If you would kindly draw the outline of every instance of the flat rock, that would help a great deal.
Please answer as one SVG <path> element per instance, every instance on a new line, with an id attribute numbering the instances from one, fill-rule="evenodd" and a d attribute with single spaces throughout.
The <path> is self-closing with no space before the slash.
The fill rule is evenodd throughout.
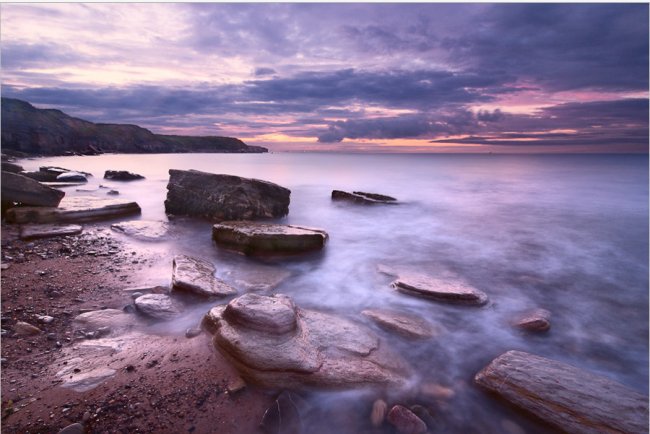
<path id="1" fill-rule="evenodd" d="M 422 434 L 428 431 L 425 422 L 412 412 L 412 411 L 405 407 L 400 405 L 394 405 L 391 409 L 387 417 L 388 422 L 394 426 L 400 434 Z"/>
<path id="2" fill-rule="evenodd" d="M 30 224 L 28 225 L 23 225 L 20 229 L 20 238 L 25 240 L 63 236 L 76 235 L 81 233 L 83 230 L 82 226 L 78 225 L 65 225 L 43 224 Z"/>
<path id="3" fill-rule="evenodd" d="M 348 201 L 348 202 L 366 205 L 381 204 L 398 204 L 397 199 L 393 197 L 374 193 L 369 193 L 356 191 L 351 193 L 338 190 L 332 190 L 331 199 L 335 201 Z"/>
<path id="4" fill-rule="evenodd" d="M 551 325 L 550 320 L 551 313 L 547 310 L 543 309 L 533 309 L 535 310 L 528 311 L 521 314 L 514 320 L 513 325 L 516 327 L 529 332 L 545 332 L 549 330 Z"/>
<path id="5" fill-rule="evenodd" d="M 20 174 L 2 171 L 1 176 L 1 195 L 3 201 L 20 203 L 24 205 L 39 207 L 57 207 L 66 193 L 60 191 L 43 185 L 37 181 L 24 176 Z"/>
<path id="6" fill-rule="evenodd" d="M 410 338 L 429 338 L 437 334 L 433 326 L 423 319 L 410 313 L 386 309 L 366 309 L 361 313 L 375 322 L 383 328 L 393 331 Z"/>
<path id="7" fill-rule="evenodd" d="M 255 264 L 249 262 L 246 265 L 238 266 L 228 273 L 228 279 L 234 281 L 237 286 L 250 291 L 269 291 L 274 289 L 293 274 L 288 270 L 280 267 L 274 266 Z"/>
<path id="8" fill-rule="evenodd" d="M 93 331 L 107 327 L 112 331 L 122 330 L 131 328 L 138 324 L 137 317 L 121 310 L 113 309 L 104 309 L 83 313 L 74 318 L 75 325 L 88 331 Z"/>
<path id="9" fill-rule="evenodd" d="M 229 175 L 215 174 L 191 170 L 180 170 L 170 169 L 167 197 L 165 201 L 165 211 L 169 214 L 195 216 L 217 221 L 252 219 L 281 217 L 287 214 L 290 201 L 290 190 L 270 182 Z"/>
<path id="10" fill-rule="evenodd" d="M 214 342 L 217 347 L 234 365 L 246 380 L 268 387 L 350 387 L 372 384 L 401 384 L 410 373 L 408 365 L 400 356 L 387 348 L 371 330 L 362 325 L 338 316 L 299 308 L 292 303 L 289 297 L 283 295 L 267 296 L 247 294 L 231 301 L 227 306 L 216 306 L 205 316 L 203 324 L 206 329 L 215 334 Z"/>
<path id="11" fill-rule="evenodd" d="M 248 255 L 297 254 L 322 249 L 328 237 L 327 233 L 323 230 L 290 225 L 285 225 L 244 221 L 229 221 L 213 225 L 212 236 L 217 245 L 236 250 Z"/>
<path id="12" fill-rule="evenodd" d="M 15 223 L 75 223 L 111 219 L 128 215 L 141 214 L 141 209 L 137 203 L 124 200 L 93 197 L 89 196 L 79 196 L 75 197 L 65 197 L 61 202 L 58 208 L 48 207 L 18 207 L 7 210 L 7 221 Z"/>
<path id="13" fill-rule="evenodd" d="M 140 220 L 134 220 L 130 221 L 120 222 L 111 225 L 111 229 L 136 239 L 144 241 L 161 241 L 167 238 L 169 227 L 168 223 L 162 221 Z"/>
<path id="14" fill-rule="evenodd" d="M 169 295 L 161 294 L 148 294 L 140 296 L 133 301 L 137 310 L 147 316 L 157 319 L 161 319 L 163 320 L 172 318 L 179 315 L 181 313 Z"/>
<path id="15" fill-rule="evenodd" d="M 144 179 L 144 176 L 126 171 L 107 170 L 104 175 L 104 179 L 114 180 L 119 181 L 128 181 L 135 180 Z"/>
<path id="16" fill-rule="evenodd" d="M 457 280 L 446 280 L 428 276 L 420 275 L 399 276 L 392 284 L 397 290 L 405 294 L 417 296 L 441 302 L 472 305 L 483 305 L 488 302 L 488 297 L 485 293 L 462 282 Z"/>
<path id="17" fill-rule="evenodd" d="M 204 260 L 183 255 L 178 255 L 173 260 L 173 264 L 172 285 L 173 289 L 185 291 L 204 296 L 228 296 L 236 293 L 236 290 L 224 282 L 218 279 L 214 276 L 216 269 L 213 264 Z"/>
<path id="18" fill-rule="evenodd" d="M 520 351 L 508 351 L 495 359 L 475 376 L 475 382 L 487 390 L 554 426 L 559 430 L 570 433 L 648 433 L 648 397 L 640 394 L 614 381 L 567 364 Z"/>

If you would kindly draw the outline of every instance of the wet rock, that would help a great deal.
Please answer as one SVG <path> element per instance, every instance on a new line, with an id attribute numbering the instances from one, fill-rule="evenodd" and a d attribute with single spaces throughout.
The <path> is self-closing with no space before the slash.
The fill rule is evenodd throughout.
<path id="1" fill-rule="evenodd" d="M 373 404 L 370 417 L 371 423 L 373 427 L 378 427 L 382 425 L 385 419 L 387 411 L 387 405 L 385 401 L 381 399 L 377 399 Z"/>
<path id="2" fill-rule="evenodd" d="M 371 330 L 361 325 L 337 316 L 299 308 L 286 296 L 280 295 L 269 297 L 248 293 L 232 301 L 226 306 L 216 306 L 205 316 L 203 324 L 207 330 L 215 333 L 214 343 L 239 371 L 243 377 L 255 383 L 269 387 L 338 387 L 371 384 L 400 384 L 410 372 L 408 364 L 385 345 L 380 345 L 380 340 Z"/>
<path id="3" fill-rule="evenodd" d="M 31 324 L 22 321 L 18 321 L 13 327 L 14 333 L 18 336 L 26 336 L 35 335 L 41 332 L 39 328 Z"/>
<path id="4" fill-rule="evenodd" d="M 23 225 L 20 230 L 20 238 L 24 240 L 29 240 L 33 239 L 46 238 L 61 236 L 77 235 L 81 233 L 83 230 L 82 226 L 73 224 L 69 225 L 39 224 L 31 224 L 27 225 Z"/>
<path id="5" fill-rule="evenodd" d="M 135 180 L 144 179 L 144 176 L 126 171 L 121 171 L 107 170 L 104 175 L 104 179 L 119 181 L 128 181 Z"/>
<path id="6" fill-rule="evenodd" d="M 78 182 L 84 183 L 88 182 L 86 176 L 81 173 L 77 172 L 64 172 L 66 173 L 62 173 L 56 177 L 56 181 L 59 182 Z"/>
<path id="7" fill-rule="evenodd" d="M 400 405 L 394 405 L 388 414 L 387 419 L 397 430 L 400 434 L 424 434 L 427 430 L 427 426 L 421 419 L 408 409 Z"/>
<path id="8" fill-rule="evenodd" d="M 398 204 L 397 199 L 390 196 L 372 193 L 360 192 L 356 191 L 352 193 L 338 190 L 332 190 L 331 199 L 335 201 L 346 201 L 354 203 L 367 205 L 380 204 Z"/>
<path id="9" fill-rule="evenodd" d="M 170 169 L 167 197 L 165 201 L 165 211 L 169 214 L 203 217 L 215 221 L 267 218 L 281 217 L 287 214 L 290 201 L 290 190 L 270 182 L 227 175 L 215 174 L 191 170 L 180 170 Z"/>
<path id="10" fill-rule="evenodd" d="M 166 222 L 161 221 L 139 220 L 134 220 L 130 221 L 121 222 L 110 225 L 114 231 L 120 232 L 130 237 L 145 241 L 161 241 L 167 238 L 169 226 Z"/>
<path id="11" fill-rule="evenodd" d="M 69 425 L 59 431 L 58 434 L 84 434 L 84 428 L 82 424 L 78 423 L 74 423 L 74 424 Z"/>
<path id="12" fill-rule="evenodd" d="M 82 327 L 86 330 L 97 330 L 104 327 L 107 327 L 111 330 L 118 330 L 131 328 L 138 323 L 137 318 L 133 315 L 117 309 L 106 309 L 102 310 L 97 310 L 83 313 L 74 318 L 74 322 L 78 327 Z"/>
<path id="13" fill-rule="evenodd" d="M 514 326 L 523 330 L 531 332 L 545 332 L 549 330 L 551 325 L 550 320 L 551 313 L 547 310 L 543 309 L 537 309 L 523 313 L 514 320 Z"/>
<path id="14" fill-rule="evenodd" d="M 640 394 L 614 381 L 567 364 L 519 351 L 508 351 L 495 359 L 475 376 L 475 381 L 478 385 L 563 431 L 571 433 L 600 433 L 607 432 L 648 433 L 648 397 Z"/>
<path id="15" fill-rule="evenodd" d="M 363 315 L 371 319 L 383 328 L 396 332 L 410 338 L 430 338 L 436 334 L 435 329 L 425 320 L 411 313 L 385 309 L 370 309 L 362 311 Z"/>
<path id="16" fill-rule="evenodd" d="M 23 171 L 23 167 L 17 164 L 3 161 L 1 164 L 1 170 L 4 171 L 14 173 L 19 173 Z"/>
<path id="17" fill-rule="evenodd" d="M 212 236 L 216 243 L 220 246 L 239 251 L 248 255 L 281 254 L 297 254 L 322 249 L 328 237 L 327 233 L 323 230 L 296 226 L 264 223 L 258 223 L 247 221 L 231 221 L 213 225 Z"/>
<path id="18" fill-rule="evenodd" d="M 261 422 L 260 427 L 261 431 L 266 434 L 299 434 L 303 432 L 303 426 L 300 414 L 301 412 L 301 401 L 296 394 L 287 391 L 283 391 L 272 405 L 266 411 Z"/>
<path id="19" fill-rule="evenodd" d="M 7 210 L 7 221 L 15 223 L 72 223 L 111 219 L 129 215 L 140 214 L 141 210 L 137 203 L 124 200 L 102 198 L 86 196 L 79 196 L 75 197 L 67 197 L 62 200 L 58 208 L 46 207 L 20 207 Z"/>
<path id="20" fill-rule="evenodd" d="M 180 311 L 175 305 L 169 296 L 162 294 L 147 294 L 141 296 L 134 300 L 135 305 L 137 310 L 147 316 L 157 319 L 169 319 L 179 315 Z"/>
<path id="21" fill-rule="evenodd" d="M 183 255 L 178 255 L 173 260 L 173 266 L 172 285 L 173 289 L 185 291 L 204 296 L 228 296 L 236 293 L 236 290 L 214 276 L 216 269 L 212 263 L 199 259 Z"/>
<path id="22" fill-rule="evenodd" d="M 440 302 L 471 305 L 479 306 L 487 303 L 488 299 L 487 295 L 481 291 L 462 282 L 457 280 L 445 280 L 428 276 L 420 275 L 399 276 L 392 284 L 398 291 L 410 295 L 421 297 Z"/>
<path id="23" fill-rule="evenodd" d="M 64 192 L 45 186 L 34 180 L 19 174 L 3 171 L 1 174 L 1 192 L 2 200 L 6 202 L 14 202 L 36 207 L 54 207 L 58 206 L 65 194 Z M 8 216 L 11 211 L 20 208 L 12 208 L 7 210 Z"/>

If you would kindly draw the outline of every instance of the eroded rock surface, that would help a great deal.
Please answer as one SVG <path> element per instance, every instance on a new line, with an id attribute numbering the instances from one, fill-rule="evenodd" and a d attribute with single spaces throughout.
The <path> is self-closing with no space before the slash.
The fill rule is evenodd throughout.
<path id="1" fill-rule="evenodd" d="M 488 302 L 488 297 L 485 293 L 458 280 L 441 279 L 423 275 L 412 275 L 401 275 L 391 284 L 399 291 L 406 294 L 425 298 L 441 302 L 472 305 L 478 306 L 483 305 Z"/>
<path id="2" fill-rule="evenodd" d="M 640 394 L 610 379 L 588 372 L 567 364 L 519 351 L 508 351 L 495 359 L 475 376 L 475 382 L 484 388 L 563 431 L 571 433 L 639 433 L 648 433 L 648 397 Z"/>
<path id="3" fill-rule="evenodd" d="M 93 221 L 109 219 L 129 215 L 140 214 L 141 210 L 137 203 L 124 200 L 100 198 L 88 196 L 79 196 L 75 197 L 65 197 L 60 203 L 58 208 L 50 207 L 18 207 L 7 210 L 7 220 L 14 223 L 73 223 Z"/>
<path id="4" fill-rule="evenodd" d="M 397 199 L 393 197 L 385 195 L 373 193 L 369 193 L 356 191 L 351 193 L 338 190 L 333 190 L 331 196 L 332 200 L 339 201 L 346 201 L 354 203 L 367 205 L 378 204 L 398 204 Z"/>
<path id="5" fill-rule="evenodd" d="M 390 309 L 369 309 L 362 311 L 363 315 L 369 318 L 385 329 L 396 332 L 404 336 L 411 338 L 430 338 L 436 334 L 435 328 L 425 320 L 411 313 L 398 311 Z"/>
<path id="6" fill-rule="evenodd" d="M 43 185 L 37 181 L 24 176 L 20 174 L 2 171 L 1 176 L 1 189 L 2 201 L 9 202 L 14 202 L 37 207 L 57 207 L 66 193 Z"/>
<path id="7" fill-rule="evenodd" d="M 212 232 L 213 239 L 218 245 L 250 255 L 297 254 L 322 249 L 328 237 L 325 231 L 318 229 L 295 226 L 253 222 L 249 221 L 229 221 L 214 225 Z"/>
<path id="8" fill-rule="evenodd" d="M 174 289 L 190 292 L 202 296 L 225 296 L 234 294 L 238 291 L 214 276 L 216 269 L 213 264 L 204 260 L 183 255 L 178 255 L 173 260 L 173 264 L 172 285 Z"/>
<path id="9" fill-rule="evenodd" d="M 43 224 L 33 225 L 23 225 L 20 230 L 20 239 L 26 240 L 62 236 L 75 235 L 80 234 L 83 230 L 82 226 L 78 225 L 61 225 Z"/>
<path id="10" fill-rule="evenodd" d="M 131 221 L 120 222 L 111 225 L 111 229 L 133 238 L 145 241 L 161 241 L 167 238 L 169 229 L 169 225 L 165 222 L 161 221 L 139 220 L 133 220 Z"/>

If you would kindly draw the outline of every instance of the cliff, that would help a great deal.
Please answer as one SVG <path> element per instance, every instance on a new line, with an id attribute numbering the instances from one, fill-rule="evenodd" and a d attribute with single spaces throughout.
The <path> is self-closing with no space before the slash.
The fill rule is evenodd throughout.
<path id="1" fill-rule="evenodd" d="M 254 153 L 269 152 L 266 148 L 247 145 L 237 138 L 210 136 L 203 137 L 159 135 L 136 125 L 95 123 L 72 117 L 59 110 L 51 109 L 39 109 L 24 101 L 2 97 L 1 102 L 1 141 L 3 152 L 14 151 L 35 155 L 97 154 L 102 152 L 123 153 L 180 153 L 199 152 L 222 153 Z"/>

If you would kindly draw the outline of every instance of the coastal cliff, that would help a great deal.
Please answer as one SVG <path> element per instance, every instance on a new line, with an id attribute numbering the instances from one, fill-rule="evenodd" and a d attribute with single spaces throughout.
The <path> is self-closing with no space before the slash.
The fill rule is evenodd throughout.
<path id="1" fill-rule="evenodd" d="M 198 152 L 221 153 L 258 153 L 269 152 L 266 148 L 248 145 L 236 138 L 212 136 L 176 136 L 155 134 L 148 130 L 136 125 L 95 123 L 72 117 L 57 109 L 39 109 L 22 100 L 2 97 L 1 102 L 1 140 L 3 152 L 16 151 L 31 155 L 52 155 L 97 154 L 106 152 L 119 153 L 183 153 Z"/>

